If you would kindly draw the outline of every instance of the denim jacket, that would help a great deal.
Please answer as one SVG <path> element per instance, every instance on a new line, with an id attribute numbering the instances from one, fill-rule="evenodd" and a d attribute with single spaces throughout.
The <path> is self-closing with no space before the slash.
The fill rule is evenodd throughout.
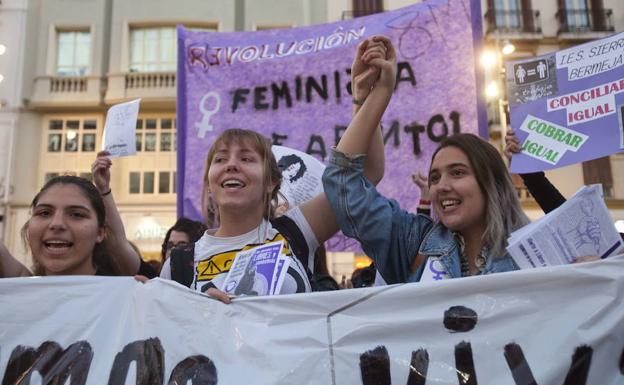
<path id="1" fill-rule="evenodd" d="M 422 263 L 415 272 L 411 272 L 411 266 L 418 253 L 426 258 L 437 257 L 452 278 L 461 277 L 461 251 L 453 233 L 443 225 L 426 216 L 412 214 L 400 208 L 398 202 L 384 197 L 363 174 L 364 155 L 348 156 L 337 151 L 333 151 L 330 163 L 323 174 L 323 182 L 326 196 L 336 216 L 341 229 L 345 235 L 357 239 L 360 243 L 365 253 L 373 259 L 382 276 L 388 284 L 419 281 L 426 263 Z M 486 264 L 482 274 L 488 274 L 519 269 L 508 253 L 498 259 L 486 254 Z"/>

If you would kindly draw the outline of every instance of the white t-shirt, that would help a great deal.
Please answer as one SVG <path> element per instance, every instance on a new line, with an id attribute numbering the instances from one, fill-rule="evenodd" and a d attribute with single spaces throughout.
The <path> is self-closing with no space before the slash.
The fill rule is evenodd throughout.
<path id="1" fill-rule="evenodd" d="M 310 284 L 304 266 L 293 254 L 283 236 L 273 227 L 269 221 L 263 220 L 258 227 L 247 233 L 233 237 L 216 237 L 209 234 L 209 229 L 195 244 L 194 267 L 194 278 L 190 288 L 200 291 L 205 284 L 211 282 L 218 288 L 222 289 L 222 284 L 237 253 L 264 244 L 281 240 L 285 240 L 285 254 L 291 257 L 290 265 L 281 290 L 279 294 L 288 294 L 304 291 L 311 291 Z M 314 254 L 319 244 L 307 221 L 299 208 L 295 207 L 285 214 L 295 222 L 304 236 L 309 250 L 308 260 L 309 264 L 308 268 L 312 271 L 314 262 Z M 164 264 L 160 274 L 160 278 L 171 279 L 171 271 L 169 259 Z"/>

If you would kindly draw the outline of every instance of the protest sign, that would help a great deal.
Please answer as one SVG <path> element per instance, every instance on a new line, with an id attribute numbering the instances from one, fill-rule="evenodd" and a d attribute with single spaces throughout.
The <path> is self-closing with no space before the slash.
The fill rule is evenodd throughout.
<path id="1" fill-rule="evenodd" d="M 115 105 L 109 108 L 106 119 L 103 136 L 102 149 L 109 152 L 111 157 L 127 156 L 136 154 L 136 124 L 139 110 L 140 98 L 132 101 Z"/>
<path id="2" fill-rule="evenodd" d="M 142 285 L 129 277 L 57 277 L 0 279 L 0 376 L 3 385 L 52 383 L 80 385 L 237 384 L 250 382 L 257 385 L 302 384 L 413 384 L 446 385 L 467 384 L 614 385 L 623 383 L 624 317 L 621 295 L 624 290 L 624 257 L 614 257 L 602 261 L 440 281 L 319 293 L 235 298 L 229 306 L 170 281 L 154 280 Z"/>
<path id="3" fill-rule="evenodd" d="M 485 110 L 476 80 L 474 47 L 482 41 L 480 2 L 467 0 L 431 0 L 388 12 L 332 23 L 296 28 L 251 32 L 204 32 L 178 28 L 178 190 L 178 216 L 201 219 L 200 205 L 205 158 L 210 145 L 220 133 L 229 128 L 247 128 L 262 133 L 275 144 L 289 147 L 310 154 L 325 163 L 329 158 L 331 146 L 335 145 L 351 120 L 350 69 L 357 44 L 372 35 L 381 34 L 388 36 L 396 46 L 398 57 L 397 87 L 382 122 L 386 148 L 385 178 L 379 186 L 381 193 L 398 200 L 409 210 L 418 200 L 420 192 L 410 181 L 414 171 L 426 172 L 433 152 L 439 142 L 447 136 L 459 131 L 486 134 Z M 330 250 L 346 250 L 358 242 L 327 244 Z"/>
<path id="4" fill-rule="evenodd" d="M 280 188 L 280 192 L 286 200 L 290 207 L 297 206 L 306 201 L 323 192 L 322 177 L 325 165 L 317 159 L 310 155 L 300 151 L 286 147 L 274 145 L 272 151 L 276 159 L 278 166 L 282 173 L 282 182 Z"/>
<path id="5" fill-rule="evenodd" d="M 581 257 L 591 256 L 605 258 L 624 252 L 623 242 L 615 227 L 613 220 L 605 204 L 602 192 L 602 186 L 598 184 L 584 186 L 562 205 L 545 216 L 511 233 L 508 242 L 508 251 L 518 266 L 523 269 L 572 263 Z"/>
<path id="6" fill-rule="evenodd" d="M 522 153 L 513 156 L 511 172 L 524 173 L 552 169 L 601 157 L 624 151 L 624 32 L 612 36 L 549 54 L 506 63 L 506 77 L 511 117 L 511 125 L 522 145 Z"/>
<path id="7" fill-rule="evenodd" d="M 271 295 L 279 292 L 281 285 L 277 286 L 281 278 L 281 284 L 284 278 L 281 272 L 285 273 L 284 269 L 280 267 L 280 259 L 287 260 L 284 258 L 280 258 L 283 245 L 283 241 L 269 243 L 244 251 L 238 252 L 226 277 L 222 285 L 222 290 L 228 294 L 237 296 L 242 295 Z"/>

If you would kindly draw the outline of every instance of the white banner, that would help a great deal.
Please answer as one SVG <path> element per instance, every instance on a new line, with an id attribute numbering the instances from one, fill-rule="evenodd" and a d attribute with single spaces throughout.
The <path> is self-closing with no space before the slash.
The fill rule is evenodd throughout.
<path id="1" fill-rule="evenodd" d="M 157 384 L 391 384 L 450 384 L 543 385 L 624 384 L 624 256 L 602 261 L 435 282 L 318 293 L 235 299 L 229 306 L 168 281 L 155 280 L 143 285 L 130 278 L 74 277 L 0 279 L 0 376 L 3 385 L 50 384 L 92 385 Z"/>

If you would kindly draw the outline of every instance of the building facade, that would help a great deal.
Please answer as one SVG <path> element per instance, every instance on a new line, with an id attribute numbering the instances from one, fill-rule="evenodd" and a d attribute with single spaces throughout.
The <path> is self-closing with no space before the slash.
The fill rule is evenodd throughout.
<path id="1" fill-rule="evenodd" d="M 401 0 L 177 0 L 1 0 L 0 5 L 0 42 L 7 50 L 0 57 L 0 73 L 5 77 L 0 83 L 0 142 L 5 143 L 0 150 L 0 188 L 3 241 L 12 252 L 29 264 L 29 257 L 20 240 L 20 229 L 28 218 L 30 201 L 45 181 L 55 175 L 69 173 L 89 177 L 91 165 L 99 148 L 107 109 L 113 104 L 137 98 L 142 99 L 137 129 L 137 156 L 114 159 L 111 184 L 129 239 L 137 244 L 147 259 L 158 258 L 164 233 L 176 221 L 176 131 L 175 108 L 176 86 L 176 25 L 211 31 L 248 31 L 269 28 L 284 28 L 330 22 L 409 5 L 414 1 Z M 519 58 L 548 52 L 624 30 L 624 6 L 617 0 L 482 0 L 485 46 L 497 51 L 509 41 L 517 47 L 511 58 Z M 624 154 L 548 172 L 548 177 L 568 196 L 585 183 L 603 182 L 608 192 L 608 204 L 617 220 L 624 218 Z M 490 128 L 492 141 L 500 145 L 504 129 L 504 94 L 490 101 Z M 335 276 L 352 272 L 355 262 L 351 253 L 336 253 L 329 265 Z M 532 218 L 542 213 L 519 182 L 518 190 L 525 208 Z M 500 81 L 500 61 L 495 70 L 486 75 L 491 80 Z"/>

